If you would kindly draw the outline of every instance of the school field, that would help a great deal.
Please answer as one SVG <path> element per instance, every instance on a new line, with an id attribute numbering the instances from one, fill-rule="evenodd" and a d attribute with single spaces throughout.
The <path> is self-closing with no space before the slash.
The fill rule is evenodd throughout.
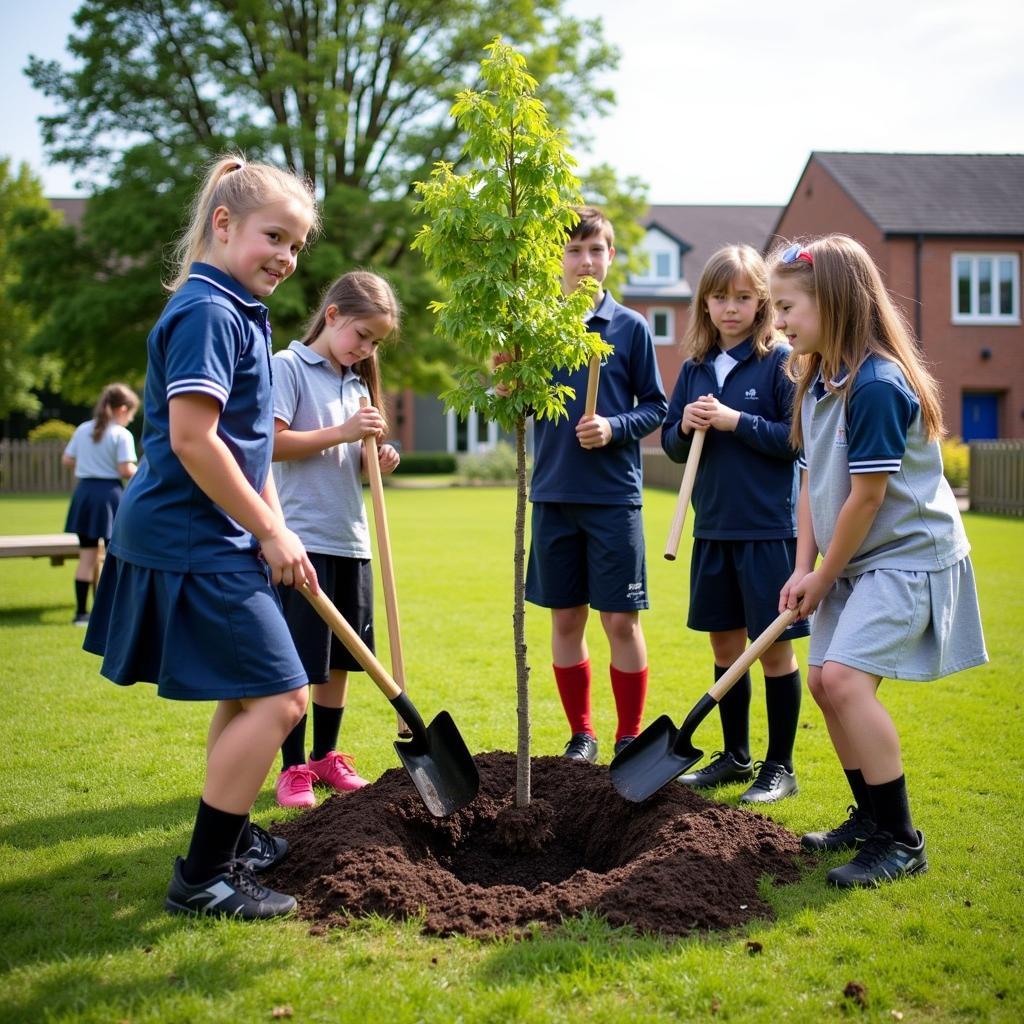
<path id="1" fill-rule="evenodd" d="M 886 684 L 883 692 L 902 733 L 915 821 L 928 838 L 931 872 L 874 892 L 837 893 L 823 885 L 828 859 L 794 886 L 765 892 L 777 918 L 740 931 L 671 942 L 615 931 L 592 917 L 522 942 L 422 939 L 415 924 L 372 919 L 314 937 L 301 920 L 252 924 L 174 919 L 161 908 L 172 859 L 186 848 L 201 782 L 208 707 L 159 701 L 149 686 L 119 689 L 99 678 L 96 659 L 80 651 L 82 630 L 71 625 L 73 563 L 53 568 L 44 560 L 0 560 L 0 1021 L 193 1022 L 502 1022 L 822 1021 L 1017 1021 L 1024 1019 L 1022 826 L 1024 521 L 967 515 L 992 664 L 933 684 Z M 510 489 L 389 490 L 387 494 L 411 695 L 426 717 L 449 708 L 472 751 L 515 748 L 515 700 L 511 634 L 511 538 L 514 495 Z M 675 496 L 651 491 L 646 506 L 652 610 L 643 619 L 651 652 L 650 716 L 667 711 L 678 723 L 710 683 L 706 638 L 685 630 L 687 540 L 675 564 L 660 557 Z M 817 711 L 806 695 L 795 759 L 802 793 L 769 809 L 771 817 L 797 833 L 835 823 L 844 815 L 849 796 Z M 392 711 L 367 678 L 354 677 L 341 743 L 371 780 L 395 765 Z M 528 611 L 535 754 L 559 752 L 566 738 L 549 668 L 546 615 Z M 65 498 L 0 498 L 0 532 L 60 532 Z M 613 724 L 605 642 L 597 629 L 590 637 L 602 764 L 609 761 Z M 764 752 L 763 686 L 755 669 L 754 753 Z M 280 816 L 268 781 L 254 815 L 264 825 Z M 696 734 L 707 753 L 717 748 L 718 723 L 712 718 Z M 388 661 L 381 601 L 377 648 Z M 735 801 L 739 786 L 721 791 L 720 800 Z"/>

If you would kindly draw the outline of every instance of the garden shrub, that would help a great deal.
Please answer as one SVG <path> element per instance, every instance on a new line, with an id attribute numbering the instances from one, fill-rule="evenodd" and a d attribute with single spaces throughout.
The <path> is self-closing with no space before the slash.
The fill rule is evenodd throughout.
<path id="1" fill-rule="evenodd" d="M 410 452 L 401 454 L 401 460 L 396 473 L 434 475 L 455 473 L 457 469 L 457 463 L 456 458 L 453 454 L 445 452 Z"/>
<path id="2" fill-rule="evenodd" d="M 66 443 L 70 440 L 76 428 L 74 425 L 58 419 L 50 419 L 34 427 L 27 435 L 30 442 L 59 441 Z"/>
<path id="3" fill-rule="evenodd" d="M 514 482 L 516 478 L 516 455 L 513 446 L 506 442 L 498 442 L 494 448 L 486 452 L 461 456 L 459 460 L 459 475 L 463 480 L 471 482 Z"/>
<path id="4" fill-rule="evenodd" d="M 945 477 L 952 488 L 963 488 L 968 486 L 969 476 L 969 446 L 956 436 L 952 436 L 942 440 L 942 457 Z"/>

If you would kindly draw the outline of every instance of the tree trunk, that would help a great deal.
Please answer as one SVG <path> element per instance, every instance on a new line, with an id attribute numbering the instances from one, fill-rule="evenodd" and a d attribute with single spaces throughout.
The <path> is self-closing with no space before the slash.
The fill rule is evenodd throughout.
<path id="1" fill-rule="evenodd" d="M 517 748 L 516 801 L 517 808 L 524 808 L 530 805 L 530 745 L 529 670 L 525 632 L 525 529 L 527 498 L 526 477 L 526 417 L 520 416 L 516 423 L 517 486 L 514 537 L 514 599 L 513 626 L 516 669 L 518 737 Z"/>

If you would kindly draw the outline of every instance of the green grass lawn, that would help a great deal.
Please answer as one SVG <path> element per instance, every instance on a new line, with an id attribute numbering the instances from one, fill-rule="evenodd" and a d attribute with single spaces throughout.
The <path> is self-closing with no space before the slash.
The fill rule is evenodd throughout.
<path id="1" fill-rule="evenodd" d="M 25 559 L 0 561 L 0 738 L 4 768 L 0 818 L 0 1021 L 260 1021 L 282 1016 L 301 1022 L 476 1022 L 729 1020 L 1018 1021 L 1024 1018 L 1021 843 L 1024 522 L 968 515 L 992 664 L 932 684 L 885 684 L 883 692 L 902 734 L 915 821 L 927 834 L 932 871 L 920 878 L 871 892 L 836 893 L 823 885 L 828 859 L 794 886 L 766 892 L 777 918 L 737 932 L 670 941 L 638 937 L 587 918 L 524 942 L 425 939 L 411 924 L 372 919 L 314 938 L 301 920 L 255 924 L 174 919 L 161 910 L 173 855 L 185 851 L 203 775 L 203 745 L 210 707 L 157 700 L 151 686 L 119 689 L 98 677 L 98 660 L 80 650 L 82 630 L 71 625 L 73 565 Z M 411 694 L 426 717 L 448 707 L 473 751 L 515 748 L 515 689 L 511 637 L 511 489 L 392 490 L 387 495 Z M 648 717 L 666 711 L 678 722 L 711 682 L 707 638 L 686 631 L 687 541 L 674 564 L 660 558 L 675 496 L 651 491 L 646 508 L 652 610 L 643 617 L 652 666 Z M 834 824 L 850 799 L 817 710 L 806 698 L 795 756 L 801 795 L 769 808 L 771 817 L 796 832 Z M 345 720 L 343 745 L 370 779 L 398 763 L 391 745 L 394 714 L 369 680 L 356 676 Z M 528 610 L 535 754 L 559 752 L 567 736 L 551 677 L 546 613 Z M 0 498 L 0 530 L 11 534 L 61 531 L 67 498 Z M 607 764 L 614 727 L 605 642 L 598 626 L 589 636 L 595 671 L 595 720 Z M 755 669 L 754 752 L 764 753 L 763 686 Z M 268 781 L 254 815 L 263 824 L 281 817 Z M 713 718 L 696 735 L 709 753 L 720 736 Z M 866 1007 L 843 997 L 851 980 L 866 986 Z M 383 607 L 379 602 L 378 647 L 387 662 Z M 735 801 L 739 786 L 721 791 L 720 800 Z"/>

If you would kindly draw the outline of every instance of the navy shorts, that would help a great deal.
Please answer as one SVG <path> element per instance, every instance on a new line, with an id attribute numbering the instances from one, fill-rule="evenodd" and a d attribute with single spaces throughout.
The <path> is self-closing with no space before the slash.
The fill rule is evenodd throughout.
<path id="1" fill-rule="evenodd" d="M 128 686 L 140 681 L 156 683 L 161 697 L 185 700 L 232 700 L 270 696 L 305 686 L 308 679 L 290 636 L 275 587 L 270 583 L 269 572 L 254 556 L 252 570 L 206 573 L 183 573 L 144 568 L 109 555 L 104 563 L 83 647 L 103 657 L 101 674 L 116 683 Z"/>
<path id="2" fill-rule="evenodd" d="M 749 540 L 714 540 L 695 538 L 693 542 L 690 571 L 690 602 L 687 626 L 693 630 L 709 632 L 723 632 L 744 628 L 751 639 L 756 638 L 778 617 L 779 592 L 792 573 L 795 560 L 796 540 L 792 538 Z M 779 639 L 788 640 L 809 635 L 809 620 L 800 620 L 788 628 Z"/>
<path id="3" fill-rule="evenodd" d="M 637 611 L 650 607 L 648 601 L 642 514 L 640 506 L 616 506 L 576 503 L 535 502 L 532 513 L 532 533 L 526 584 L 526 599 L 534 604 L 555 609 L 589 605 L 597 610 L 610 612 Z"/>
<path id="4" fill-rule="evenodd" d="M 359 671 L 361 667 L 302 594 L 291 587 L 278 587 L 287 624 L 310 683 L 319 684 L 327 682 L 330 670 Z M 317 574 L 319 586 L 370 649 L 374 651 L 373 606 L 373 580 L 370 560 L 307 552 Z"/>

